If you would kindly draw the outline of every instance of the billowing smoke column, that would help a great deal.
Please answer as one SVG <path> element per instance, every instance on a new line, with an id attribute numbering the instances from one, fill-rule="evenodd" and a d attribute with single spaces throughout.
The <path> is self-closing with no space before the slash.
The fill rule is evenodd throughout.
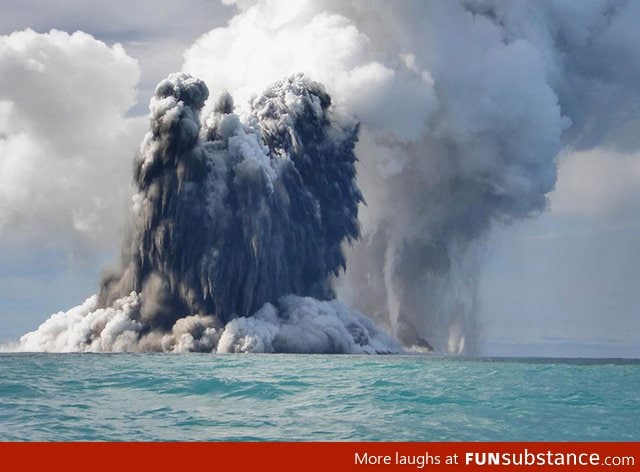
<path id="1" fill-rule="evenodd" d="M 219 96 L 205 126 L 201 128 L 199 114 L 209 94 L 204 82 L 180 72 L 159 83 L 151 103 L 151 130 L 144 139 L 135 165 L 134 228 L 124 251 L 122 269 L 104 277 L 100 293 L 67 313 L 56 314 L 38 329 L 20 339 L 23 350 L 133 351 L 304 352 L 348 353 L 398 352 L 399 347 L 389 336 L 379 331 L 370 320 L 335 300 L 328 276 L 337 274 L 346 264 L 341 244 L 359 237 L 357 214 L 362 197 L 355 181 L 355 145 L 358 133 L 358 122 L 336 115 L 324 87 L 299 75 L 280 80 L 250 102 L 250 113 L 241 117 L 235 114 L 233 99 L 227 92 Z"/>
<path id="2" fill-rule="evenodd" d="M 236 316 L 249 316 L 267 302 L 276 302 L 280 296 L 290 293 L 324 299 L 333 298 L 326 278 L 346 265 L 340 242 L 358 237 L 357 207 L 362 198 L 356 186 L 353 148 L 357 138 L 357 125 L 353 122 L 342 125 L 331 116 L 329 97 L 319 85 L 296 76 L 277 83 L 251 102 L 251 114 L 244 125 L 233 111 L 233 99 L 226 93 L 220 97 L 201 140 L 198 114 L 209 94 L 204 83 L 185 75 L 173 75 L 159 85 L 151 105 L 152 122 L 135 167 L 135 181 L 139 191 L 136 197 L 136 231 L 127 256 L 130 260 L 123 273 L 106 279 L 100 297 L 101 304 L 108 306 L 116 299 L 133 291 L 146 294 L 142 315 L 151 327 L 168 328 L 175 322 L 176 313 L 216 314 L 223 323 Z"/>

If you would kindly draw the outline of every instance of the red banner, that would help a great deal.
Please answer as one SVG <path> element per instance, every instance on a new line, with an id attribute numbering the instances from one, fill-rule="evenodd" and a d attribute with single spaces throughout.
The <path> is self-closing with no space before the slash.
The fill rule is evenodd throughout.
<path id="1" fill-rule="evenodd" d="M 473 443 L 322 443 L 165 443 L 157 442 L 135 443 L 0 443 L 3 471 L 41 471 L 62 470 L 66 472 L 135 471 L 234 471 L 357 471 L 364 472 L 440 470 L 576 470 L 603 469 L 640 470 L 640 443 L 497 443 L 493 442 Z"/>

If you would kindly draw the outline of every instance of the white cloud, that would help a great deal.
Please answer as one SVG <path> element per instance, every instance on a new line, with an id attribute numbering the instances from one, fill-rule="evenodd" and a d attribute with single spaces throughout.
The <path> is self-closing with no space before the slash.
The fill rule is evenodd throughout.
<path id="1" fill-rule="evenodd" d="M 0 37 L 0 234 L 8 239 L 32 241 L 36 239 L 58 240 L 68 245 L 69 238 L 98 243 L 112 240 L 120 229 L 127 202 L 132 160 L 146 120 L 125 118 L 125 114 L 134 103 L 140 72 L 136 61 L 127 55 L 120 45 L 108 46 L 87 34 L 78 32 L 71 35 L 53 30 L 45 35 L 27 30 Z"/>

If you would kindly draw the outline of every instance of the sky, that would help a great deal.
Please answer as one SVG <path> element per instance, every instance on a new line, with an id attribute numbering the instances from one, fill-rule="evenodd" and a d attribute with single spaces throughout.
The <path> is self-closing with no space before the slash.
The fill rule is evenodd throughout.
<path id="1" fill-rule="evenodd" d="M 398 248 L 411 244 L 406 227 L 435 230 L 457 228 L 453 216 L 434 226 L 436 210 L 425 210 L 415 201 L 439 201 L 439 195 L 423 190 L 423 181 L 436 188 L 453 170 L 425 166 L 425 180 L 389 185 L 389 195 L 373 194 L 380 181 L 391 182 L 420 161 L 412 142 L 435 154 L 448 142 L 460 143 L 460 165 L 471 168 L 474 147 L 490 152 L 498 143 L 509 151 L 477 164 L 483 177 L 512 154 L 524 157 L 506 167 L 507 189 L 519 198 L 505 199 L 498 213 L 489 215 L 474 239 L 474 313 L 477 317 L 478 353 L 486 355 L 640 357 L 640 210 L 640 110 L 637 83 L 638 62 L 632 30 L 638 9 L 629 11 L 615 28 L 607 29 L 592 18 L 594 11 L 605 11 L 606 2 L 586 2 L 583 9 L 568 2 L 551 2 L 552 10 L 525 16 L 527 3 L 476 2 L 480 7 L 495 3 L 494 14 L 505 18 L 503 34 L 518 37 L 502 55 L 482 55 L 495 44 L 502 44 L 490 22 L 476 21 L 470 32 L 460 26 L 472 17 L 440 2 L 430 2 L 423 16 L 406 2 L 380 26 L 375 16 L 385 17 L 385 4 L 356 2 L 346 8 L 333 2 L 302 2 L 284 7 L 272 1 L 252 10 L 248 1 L 234 5 L 202 0 L 179 2 L 67 2 L 58 9 L 43 2 L 6 0 L 0 20 L 0 311 L 0 341 L 15 340 L 57 311 L 65 311 L 95 293 L 102 269 L 117 262 L 129 205 L 132 160 L 148 124 L 148 101 L 157 82 L 173 71 L 183 69 L 201 76 L 213 91 L 228 88 L 238 100 L 248 95 L 248 86 L 261 86 L 299 66 L 327 84 L 337 103 L 364 121 L 360 152 L 374 156 L 376 175 L 365 163 L 361 173 L 368 206 L 361 215 L 365 232 L 385 221 L 406 228 L 402 234 L 387 230 Z M 576 59 L 561 66 L 555 48 L 541 35 L 551 25 L 562 33 Z M 536 169 L 523 149 L 533 149 L 547 160 L 545 168 Z M 410 187 L 412 199 L 394 207 L 398 190 Z M 512 174 L 533 168 L 530 187 Z M 434 207 L 454 216 L 464 208 L 434 203 Z M 587 37 L 596 28 L 604 29 L 589 49 Z M 457 54 L 476 40 L 480 49 Z M 502 83 L 504 69 L 517 79 Z M 468 134 L 488 139 L 467 139 Z"/>

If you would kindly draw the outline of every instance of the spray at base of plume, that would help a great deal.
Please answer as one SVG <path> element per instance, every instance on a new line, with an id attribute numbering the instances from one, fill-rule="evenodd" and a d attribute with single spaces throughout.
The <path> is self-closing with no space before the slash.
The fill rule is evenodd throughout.
<path id="1" fill-rule="evenodd" d="M 165 332 L 154 331 L 143 334 L 145 330 L 139 319 L 141 296 L 135 292 L 117 300 L 108 308 L 99 308 L 97 295 L 92 296 L 81 305 L 53 315 L 36 330 L 24 335 L 17 346 L 9 347 L 9 350 L 33 352 L 204 352 L 227 353 L 324 353 L 357 354 L 398 353 L 403 351 L 393 338 L 376 328 L 371 320 L 337 300 L 325 301 L 291 295 L 282 297 L 276 304 L 267 303 L 251 317 L 237 318 L 222 326 L 214 316 L 193 315 L 177 319 L 171 329 Z"/>

